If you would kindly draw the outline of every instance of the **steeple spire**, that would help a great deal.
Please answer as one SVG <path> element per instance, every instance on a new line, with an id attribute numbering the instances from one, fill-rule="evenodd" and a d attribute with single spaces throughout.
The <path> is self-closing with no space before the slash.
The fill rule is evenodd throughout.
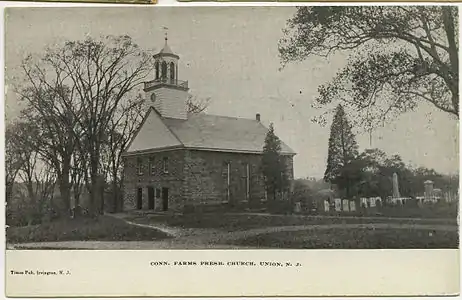
<path id="1" fill-rule="evenodd" d="M 173 55 L 179 59 L 179 57 L 173 53 L 173 52 L 169 46 L 168 43 L 168 27 L 163 26 L 162 29 L 165 31 L 164 36 L 165 34 L 164 40 L 165 38 L 165 43 L 163 49 L 158 53 L 161 54 L 166 54 Z"/>
<path id="2" fill-rule="evenodd" d="M 168 28 L 164 26 L 163 28 L 165 31 L 165 43 L 167 46 L 168 36 Z"/>

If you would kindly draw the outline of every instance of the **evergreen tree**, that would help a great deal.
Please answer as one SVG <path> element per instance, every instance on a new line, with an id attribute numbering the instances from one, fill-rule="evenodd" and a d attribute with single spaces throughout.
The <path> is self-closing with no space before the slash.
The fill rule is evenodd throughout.
<path id="1" fill-rule="evenodd" d="M 282 192 L 288 185 L 288 183 L 284 158 L 280 153 L 281 151 L 281 142 L 279 138 L 275 135 L 274 130 L 273 124 L 270 124 L 268 132 L 265 138 L 265 143 L 263 149 L 262 166 L 262 170 L 265 180 L 265 185 L 267 193 L 271 200 L 275 200 L 278 192 Z"/>
<path id="2" fill-rule="evenodd" d="M 327 167 L 324 176 L 324 180 L 337 185 L 339 189 L 344 190 L 346 198 L 351 196 L 351 188 L 358 175 L 358 171 L 355 162 L 356 158 L 358 155 L 358 147 L 355 136 L 352 132 L 352 127 L 349 123 L 343 107 L 339 104 L 336 109 L 336 112 L 331 127 L 328 149 Z"/>

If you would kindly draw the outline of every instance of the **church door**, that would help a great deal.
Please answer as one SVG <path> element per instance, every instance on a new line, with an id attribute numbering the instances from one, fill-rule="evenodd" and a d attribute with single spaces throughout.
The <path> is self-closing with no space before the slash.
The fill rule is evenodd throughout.
<path id="1" fill-rule="evenodd" d="M 163 207 L 163 211 L 167 211 L 168 209 L 168 195 L 169 189 L 167 188 L 162 188 L 162 199 Z"/>
<path id="2" fill-rule="evenodd" d="M 154 188 L 152 187 L 148 187 L 148 209 L 153 210 L 155 207 L 155 199 Z"/>
<path id="3" fill-rule="evenodd" d="M 137 191 L 137 209 L 142 209 L 142 188 L 138 188 Z"/>

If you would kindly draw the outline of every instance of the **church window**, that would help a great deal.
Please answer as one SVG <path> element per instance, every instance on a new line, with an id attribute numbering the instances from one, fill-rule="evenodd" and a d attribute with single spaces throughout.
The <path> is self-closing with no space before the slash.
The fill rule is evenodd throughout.
<path id="1" fill-rule="evenodd" d="M 153 175 L 155 174 L 155 159 L 154 157 L 150 157 L 149 162 L 149 168 L 152 176 Z"/>
<path id="2" fill-rule="evenodd" d="M 225 190 L 224 188 L 225 193 L 225 197 L 224 202 L 229 202 L 230 198 L 230 162 L 224 162 L 223 164 L 222 175 L 224 182 Z"/>
<path id="3" fill-rule="evenodd" d="M 261 178 L 263 183 L 264 189 L 264 197 L 263 201 L 267 201 L 268 199 L 268 195 L 267 186 L 266 184 L 267 180 L 265 176 L 264 176 Z"/>
<path id="4" fill-rule="evenodd" d="M 155 63 L 155 79 L 159 79 L 159 75 L 160 71 L 159 67 L 159 63 L 157 60 Z"/>
<path id="5" fill-rule="evenodd" d="M 250 168 L 249 164 L 247 164 L 246 163 L 245 168 L 246 176 L 245 174 L 246 181 L 246 200 L 249 200 L 250 196 Z"/>
<path id="6" fill-rule="evenodd" d="M 170 79 L 173 80 L 175 79 L 175 65 L 172 61 L 170 64 Z"/>
<path id="7" fill-rule="evenodd" d="M 139 175 L 143 175 L 143 162 L 141 158 L 138 158 L 137 161 L 137 174 Z"/>
<path id="8" fill-rule="evenodd" d="M 167 78 L 167 64 L 164 60 L 162 63 L 162 73 L 161 75 L 163 79 Z"/>
<path id="9" fill-rule="evenodd" d="M 166 157 L 164 158 L 163 159 L 163 171 L 164 173 L 168 173 L 169 171 L 168 158 Z"/>

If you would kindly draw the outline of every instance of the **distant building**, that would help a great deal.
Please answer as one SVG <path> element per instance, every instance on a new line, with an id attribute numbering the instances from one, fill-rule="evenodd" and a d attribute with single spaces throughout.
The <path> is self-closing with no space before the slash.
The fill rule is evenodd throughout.
<path id="1" fill-rule="evenodd" d="M 181 210 L 186 206 L 194 206 L 206 204 L 239 204 L 265 199 L 264 180 L 260 170 L 264 140 L 268 130 L 260 121 L 260 115 L 256 114 L 256 119 L 246 119 L 200 113 L 191 115 L 187 113 L 188 81 L 178 80 L 178 55 L 173 53 L 166 40 L 164 48 L 155 56 L 155 79 L 144 84 L 144 92 L 151 103 L 139 129 L 124 154 L 125 165 L 124 170 L 124 208 L 163 211 L 172 210 L 176 211 Z M 293 157 L 296 153 L 282 141 L 281 144 L 288 178 L 293 180 Z"/>

